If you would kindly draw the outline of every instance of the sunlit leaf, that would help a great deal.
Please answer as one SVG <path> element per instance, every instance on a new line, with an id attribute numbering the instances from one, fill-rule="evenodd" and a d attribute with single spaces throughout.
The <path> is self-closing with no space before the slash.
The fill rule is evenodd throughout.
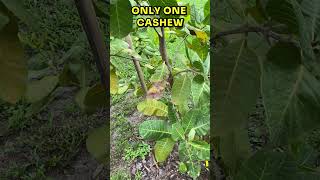
<path id="1" fill-rule="evenodd" d="M 117 94 L 119 87 L 118 82 L 118 78 L 114 69 L 110 71 L 110 93 L 113 94 Z"/>
<path id="2" fill-rule="evenodd" d="M 138 104 L 137 109 L 145 115 L 152 116 L 167 116 L 168 112 L 168 108 L 167 105 L 160 101 L 158 101 L 154 99 L 146 99 Z"/>
<path id="3" fill-rule="evenodd" d="M 145 121 L 139 125 L 139 133 L 142 138 L 146 140 L 159 140 L 163 138 L 169 138 L 171 135 L 167 127 L 167 123 L 165 121 L 161 120 L 147 120 L 149 121 Z"/>
<path id="4" fill-rule="evenodd" d="M 111 0 L 110 11 L 110 34 L 115 37 L 120 38 L 122 38 L 126 36 L 131 32 L 133 23 L 133 17 L 132 13 L 122 13 L 125 12 L 131 12 L 131 6 L 130 1 L 126 0 L 113 0 L 112 2 Z"/>
<path id="5" fill-rule="evenodd" d="M 172 89 L 172 100 L 173 104 L 178 105 L 182 105 L 186 103 L 190 95 L 191 91 L 191 80 L 189 76 L 187 75 L 183 75 L 174 79 L 174 83 Z"/>
<path id="6" fill-rule="evenodd" d="M 166 160 L 172 151 L 175 143 L 171 138 L 165 138 L 155 142 L 156 143 L 154 149 L 155 153 L 155 157 L 157 161 L 158 162 L 162 162 L 166 161 Z"/>
<path id="7" fill-rule="evenodd" d="M 176 141 L 179 140 L 184 140 L 185 138 L 185 134 L 184 134 L 185 132 L 180 122 L 175 122 L 177 123 L 172 124 L 171 132 L 172 136 L 172 139 Z"/>

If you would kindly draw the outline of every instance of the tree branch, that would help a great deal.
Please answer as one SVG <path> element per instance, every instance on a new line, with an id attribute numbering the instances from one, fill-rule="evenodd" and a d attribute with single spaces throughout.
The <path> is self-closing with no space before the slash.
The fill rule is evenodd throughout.
<path id="1" fill-rule="evenodd" d="M 276 40 L 285 42 L 290 41 L 290 40 L 291 39 L 282 37 L 281 35 L 277 33 L 272 31 L 270 27 L 251 26 L 250 26 L 245 26 L 247 25 L 234 29 L 222 32 L 217 33 L 211 40 L 213 40 L 212 42 L 217 39 L 219 39 L 225 36 L 227 36 L 237 34 L 241 34 L 252 33 L 252 32 L 256 33 L 260 33 L 267 37 L 267 38 L 271 38 Z"/>
<path id="2" fill-rule="evenodd" d="M 137 72 L 141 87 L 144 92 L 145 97 L 146 95 L 148 90 L 144 79 L 144 75 L 140 65 L 140 62 L 133 56 L 132 55 L 132 60 L 134 64 L 136 72 Z M 130 35 L 130 33 L 125 39 L 129 46 L 129 49 L 133 50 L 134 48 L 132 43 L 132 39 Z"/>
<path id="3" fill-rule="evenodd" d="M 86 33 L 88 41 L 89 41 L 97 68 L 100 74 L 101 83 L 108 92 L 109 86 L 110 88 L 109 73 L 108 75 L 109 69 L 109 54 L 106 50 L 110 48 L 105 46 L 106 43 L 103 41 L 103 37 L 101 32 L 100 31 L 94 8 L 94 7 L 91 0 L 75 0 L 75 3 L 77 7 L 83 27 Z"/>
<path id="4" fill-rule="evenodd" d="M 166 46 L 165 37 L 164 27 L 161 27 L 161 34 L 157 32 L 159 39 L 159 49 L 162 59 L 165 63 L 168 69 L 169 73 L 169 81 L 171 88 L 173 84 L 173 82 L 172 67 L 171 66 L 168 58 Z"/>

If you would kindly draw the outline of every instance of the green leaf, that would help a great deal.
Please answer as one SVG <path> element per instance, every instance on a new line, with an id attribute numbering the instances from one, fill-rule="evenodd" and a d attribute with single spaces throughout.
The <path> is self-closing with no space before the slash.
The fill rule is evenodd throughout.
<path id="1" fill-rule="evenodd" d="M 89 135 L 86 141 L 86 146 L 89 153 L 96 159 L 100 162 L 105 163 L 107 162 L 107 157 L 109 156 L 107 148 L 107 146 L 109 139 L 108 130 L 107 126 L 104 126 L 93 130 Z"/>
<path id="2" fill-rule="evenodd" d="M 206 2 L 203 11 L 204 9 L 204 17 L 208 18 L 209 16 L 210 18 L 210 3 L 211 5 L 210 0 L 207 0 Z"/>
<path id="3" fill-rule="evenodd" d="M 191 80 L 189 76 L 185 74 L 185 75 L 180 76 L 174 79 L 174 81 L 172 89 L 172 103 L 176 105 L 180 106 L 187 103 L 187 101 L 190 95 L 191 89 Z"/>
<path id="4" fill-rule="evenodd" d="M 105 107 L 110 103 L 107 100 L 107 93 L 102 84 L 97 84 L 95 85 L 91 87 L 85 87 L 80 90 L 77 94 L 76 97 L 76 101 L 80 108 L 85 111 L 89 113 L 94 113 L 97 109 Z"/>
<path id="5" fill-rule="evenodd" d="M 282 152 L 270 151 L 260 151 L 243 163 L 243 164 L 235 178 L 235 179 L 240 180 L 256 179 L 263 180 L 281 180 L 285 179 L 296 180 L 306 179 L 311 180 L 320 180 L 320 172 L 308 170 L 303 169 L 291 156 L 287 154 Z"/>
<path id="6" fill-rule="evenodd" d="M 191 177 L 196 178 L 200 175 L 201 167 L 199 163 L 200 162 L 193 162 L 198 159 L 197 155 L 199 154 L 196 152 L 194 152 L 194 149 L 192 149 L 190 144 L 187 144 L 187 142 L 182 142 L 181 144 L 180 142 L 178 149 L 179 153 L 179 157 L 180 161 L 186 162 L 187 168 L 188 169 L 188 173 Z"/>
<path id="7" fill-rule="evenodd" d="M 160 101 L 158 101 L 154 99 L 146 99 L 138 104 L 137 108 L 139 112 L 143 113 L 144 115 L 153 116 L 167 116 L 168 114 L 168 109 L 167 105 Z"/>
<path id="8" fill-rule="evenodd" d="M 161 140 L 159 139 L 170 137 L 171 135 L 167 127 L 167 123 L 165 121 L 161 120 L 147 120 L 149 121 L 145 121 L 139 125 L 139 133 L 142 138 L 146 140 Z"/>
<path id="9" fill-rule="evenodd" d="M 204 112 L 206 113 L 202 113 L 202 116 L 199 120 L 198 118 L 196 125 L 192 128 L 196 131 L 197 135 L 202 136 L 207 135 L 209 133 L 210 125 L 210 112 Z"/>
<path id="10" fill-rule="evenodd" d="M 118 38 L 122 38 L 126 36 L 131 32 L 133 23 L 133 16 L 131 12 L 131 6 L 130 1 L 126 0 L 114 0 L 109 3 L 111 3 L 110 8 L 111 13 L 110 20 L 110 35 Z"/>
<path id="11" fill-rule="evenodd" d="M 68 63 L 66 63 L 66 65 L 65 63 L 62 71 L 59 76 L 59 82 L 60 86 L 71 86 L 77 84 L 79 84 L 79 80 L 75 73 L 73 72 L 71 67 L 72 65 Z"/>
<path id="12" fill-rule="evenodd" d="M 209 98 L 210 94 L 209 92 L 209 88 L 207 84 L 206 84 L 203 76 L 201 75 L 197 75 L 193 78 L 192 82 L 192 86 L 191 89 L 192 93 L 193 101 L 195 104 L 195 106 L 197 106 L 201 98 Z"/>
<path id="13" fill-rule="evenodd" d="M 203 161 L 211 159 L 210 158 L 210 144 L 206 143 L 208 142 L 202 141 L 188 141 L 188 145 L 190 145 L 190 149 L 191 149 L 195 157 L 197 157 L 197 160 Z"/>
<path id="14" fill-rule="evenodd" d="M 182 141 L 179 145 L 178 149 L 179 153 L 179 160 L 185 162 L 193 162 L 194 158 L 195 159 L 197 158 L 193 156 L 193 154 L 186 141 Z"/>
<path id="15" fill-rule="evenodd" d="M 196 132 L 194 128 L 193 128 L 189 131 L 188 136 L 188 140 L 190 141 L 194 140 L 194 139 Z"/>
<path id="16" fill-rule="evenodd" d="M 94 1 L 94 5 L 97 15 L 97 16 L 106 18 L 109 14 L 108 15 L 109 10 L 108 7 L 109 3 L 106 1 L 96 0 Z"/>
<path id="17" fill-rule="evenodd" d="M 185 139 L 184 129 L 183 128 L 180 123 L 181 122 L 177 122 L 173 124 L 170 133 L 171 131 L 172 138 L 174 141 L 183 140 Z"/>
<path id="18" fill-rule="evenodd" d="M 1 88 L 0 94 L 0 98 L 6 101 L 11 103 L 15 103 L 25 94 L 27 83 L 27 63 L 25 57 L 24 51 L 22 46 L 17 35 L 18 33 L 18 27 L 16 19 L 10 17 L 10 21 L 4 28 L 0 29 L 0 90 Z"/>
<path id="19" fill-rule="evenodd" d="M 313 50 L 312 43 L 315 39 L 312 28 L 313 21 L 312 17 L 311 19 L 307 17 L 305 18 L 301 9 L 301 7 L 299 3 L 293 0 L 291 0 L 292 5 L 297 18 L 297 19 L 299 26 L 299 30 L 300 46 L 302 50 L 303 63 L 310 72 L 316 76 L 320 77 L 320 65 L 315 55 Z M 317 4 L 315 4 L 315 8 L 318 8 Z"/>
<path id="20" fill-rule="evenodd" d="M 174 147 L 175 141 L 174 141 L 170 138 L 165 138 L 156 142 L 154 149 L 155 153 L 155 157 L 157 162 L 162 162 L 166 161 L 166 160 L 172 151 Z"/>
<path id="21" fill-rule="evenodd" d="M 201 40 L 197 38 L 193 39 L 191 43 L 187 42 L 187 44 L 188 48 L 189 48 L 196 52 L 200 58 L 201 59 L 204 61 L 207 58 L 209 50 L 209 46 L 205 43 L 201 42 Z"/>
<path id="22" fill-rule="evenodd" d="M 197 179 L 200 175 L 201 170 L 201 166 L 199 162 L 194 162 L 196 163 L 192 162 L 194 163 L 187 163 L 188 171 L 188 175 L 195 179 Z"/>
<path id="23" fill-rule="evenodd" d="M 178 121 L 177 115 L 176 114 L 176 110 L 174 109 L 174 105 L 170 102 L 169 101 L 168 108 L 168 118 L 170 122 L 170 123 L 174 123 Z"/>
<path id="24" fill-rule="evenodd" d="M 247 130 L 245 129 L 238 129 L 223 136 L 220 136 L 220 143 L 219 145 L 222 158 L 224 163 L 225 163 L 232 173 L 235 173 L 239 168 L 243 161 L 249 157 L 250 153 L 250 147 Z"/>
<path id="25" fill-rule="evenodd" d="M 188 172 L 187 171 L 187 167 L 185 163 L 181 162 L 179 164 L 179 172 L 184 173 Z"/>
<path id="26" fill-rule="evenodd" d="M 214 126 L 213 132 L 217 135 L 225 134 L 235 129 L 245 126 L 249 112 L 251 111 L 255 104 L 259 93 L 260 85 L 260 69 L 259 60 L 256 54 L 251 50 L 245 46 L 245 41 L 239 41 L 231 44 L 221 50 L 215 54 L 213 64 L 214 69 L 213 70 L 215 78 L 214 77 L 215 94 L 213 106 L 214 112 L 213 122 Z"/>
<path id="27" fill-rule="evenodd" d="M 150 81 L 153 83 L 159 82 L 165 80 L 169 72 L 167 67 L 165 63 L 164 63 L 156 69 L 155 73 L 151 76 Z"/>
<path id="28" fill-rule="evenodd" d="M 60 79 L 56 76 L 47 76 L 39 80 L 33 81 L 28 84 L 27 88 L 26 95 L 25 95 L 28 102 L 33 103 L 41 100 L 46 97 L 57 87 L 59 80 Z"/>
<path id="29" fill-rule="evenodd" d="M 301 63 L 300 49 L 291 44 L 278 43 L 268 51 L 267 60 L 264 64 L 264 72 L 262 78 L 262 94 L 263 96 L 267 119 L 266 121 L 270 131 L 271 141 L 276 144 L 281 143 L 287 143 L 291 140 L 293 140 L 320 125 L 320 112 L 314 110 L 320 108 L 320 83 Z"/>
<path id="30" fill-rule="evenodd" d="M 202 72 L 203 74 L 204 70 L 203 63 L 200 61 L 195 61 L 192 63 L 192 67 L 196 69 L 198 71 Z"/>
<path id="31" fill-rule="evenodd" d="M 271 18 L 271 19 L 287 26 L 290 31 L 295 33 L 298 32 L 299 25 L 298 20 L 298 18 L 292 5 L 292 0 L 280 0 L 282 1 L 276 0 L 269 0 L 266 7 L 266 11 Z"/>
<path id="32" fill-rule="evenodd" d="M 195 125 L 196 122 L 201 119 L 202 115 L 200 110 L 196 109 L 193 109 L 189 111 L 184 115 L 186 116 L 182 117 L 182 126 L 184 129 L 184 133 L 182 134 L 185 134 L 191 130 Z"/>
<path id="33" fill-rule="evenodd" d="M 320 1 L 316 0 L 303 0 L 301 4 L 301 6 L 302 12 L 306 14 L 307 15 L 306 18 L 309 23 L 310 24 L 306 27 L 309 31 L 311 39 L 315 39 L 314 38 L 320 31 Z"/>
<path id="34" fill-rule="evenodd" d="M 93 86 L 88 90 L 88 91 L 86 95 L 84 100 L 84 104 L 88 110 L 90 110 L 94 111 L 98 109 L 99 108 L 105 107 L 109 105 L 109 103 L 107 100 L 107 92 L 102 84 L 97 84 Z"/>
<path id="35" fill-rule="evenodd" d="M 117 94 L 124 94 L 129 88 L 129 86 L 128 85 L 124 85 L 120 87 L 119 88 Z"/>
<path id="36" fill-rule="evenodd" d="M 23 1 L 21 0 L 0 0 L 3 4 L 10 12 L 14 14 L 15 17 L 19 18 L 22 22 L 26 23 L 29 27 L 36 28 L 40 27 L 39 26 L 38 22 L 39 18 L 34 14 L 36 12 L 30 13 L 29 13 L 23 5 Z M 1 6 L 0 9 L 2 9 Z"/>

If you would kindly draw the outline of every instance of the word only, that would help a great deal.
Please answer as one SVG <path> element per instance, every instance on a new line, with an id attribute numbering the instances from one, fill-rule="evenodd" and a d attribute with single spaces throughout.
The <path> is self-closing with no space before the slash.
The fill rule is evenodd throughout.
<path id="1" fill-rule="evenodd" d="M 138 18 L 136 21 L 137 26 L 140 27 L 182 27 L 184 24 L 184 18 L 173 18 L 169 16 L 172 15 L 179 17 L 180 15 L 184 15 L 184 16 L 188 14 L 186 6 L 169 6 L 165 7 L 157 6 L 133 6 L 131 10 L 133 15 L 153 15 L 158 16 L 158 17 L 150 18 Z M 168 18 L 162 18 L 166 16 L 168 16 Z M 159 18 L 160 15 L 162 17 L 160 18 Z"/>

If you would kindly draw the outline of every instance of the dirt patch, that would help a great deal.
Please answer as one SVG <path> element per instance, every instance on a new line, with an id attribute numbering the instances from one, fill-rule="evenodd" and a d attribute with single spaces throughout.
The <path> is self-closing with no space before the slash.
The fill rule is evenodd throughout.
<path id="1" fill-rule="evenodd" d="M 171 153 L 166 162 L 165 162 L 161 165 L 156 164 L 153 153 L 150 153 L 144 160 L 140 159 L 136 160 L 131 164 L 130 169 L 131 177 L 134 178 L 138 175 L 139 177 L 140 175 L 143 180 L 175 180 L 179 179 L 180 180 L 192 180 L 192 178 L 184 174 L 182 174 L 178 171 L 179 165 L 179 155 L 177 149 L 178 149 L 176 144 L 173 152 Z M 204 167 L 204 165 L 202 165 L 202 172 L 199 178 L 197 179 L 202 180 L 208 180 L 209 178 L 209 170 Z"/>
<path id="2" fill-rule="evenodd" d="M 46 177 L 53 177 L 53 179 L 95 179 L 104 179 L 107 177 L 105 167 L 99 164 L 87 151 L 85 145 L 85 140 L 90 129 L 99 127 L 106 122 L 107 118 L 106 111 L 101 110 L 92 115 L 87 115 L 80 112 L 79 108 L 75 105 L 74 98 L 77 89 L 73 88 L 60 88 L 56 93 L 55 99 L 47 105 L 47 107 L 41 113 L 37 115 L 29 126 L 22 130 L 13 131 L 6 135 L 0 136 L 0 179 L 42 179 Z M 6 124 L 7 118 L 0 122 Z"/>
<path id="3" fill-rule="evenodd" d="M 107 171 L 105 167 L 92 158 L 92 156 L 87 152 L 85 147 L 82 147 L 76 158 L 70 162 L 68 166 L 62 171 L 64 172 L 58 171 L 53 171 L 47 174 L 50 178 L 57 180 L 77 180 L 82 179 L 86 180 L 97 179 L 105 179 L 107 176 Z"/>

